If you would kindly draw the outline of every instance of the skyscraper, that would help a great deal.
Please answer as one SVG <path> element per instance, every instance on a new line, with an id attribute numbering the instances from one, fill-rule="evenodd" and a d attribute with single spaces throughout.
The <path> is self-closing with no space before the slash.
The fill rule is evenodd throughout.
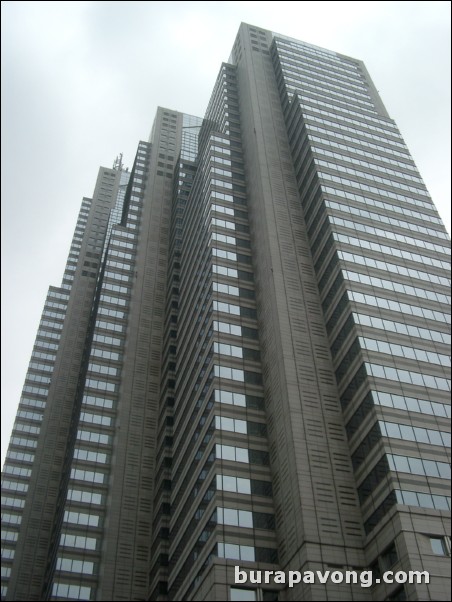
<path id="1" fill-rule="evenodd" d="M 389 117 L 362 62 L 245 24 L 241 25 L 229 62 L 222 65 L 204 119 L 159 107 L 149 142 L 140 142 L 130 173 L 118 159 L 112 169 L 101 168 L 93 197 L 83 201 L 61 287 L 49 288 L 4 468 L 2 486 L 2 597 L 11 600 L 73 599 L 88 600 L 332 600 L 448 600 L 449 511 L 450 323 L 449 239 L 394 122 Z M 373 570 L 375 585 L 300 582 L 291 588 L 277 582 L 234 584 L 234 568 L 291 571 Z M 430 571 L 430 584 L 383 583 L 383 571 Z"/>

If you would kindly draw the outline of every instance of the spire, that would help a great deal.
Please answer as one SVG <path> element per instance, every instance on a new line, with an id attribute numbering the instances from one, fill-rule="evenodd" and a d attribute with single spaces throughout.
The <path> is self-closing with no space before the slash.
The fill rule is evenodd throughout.
<path id="1" fill-rule="evenodd" d="M 123 160 L 122 162 L 123 157 L 123 153 L 120 153 L 119 156 L 117 156 L 113 164 L 113 169 L 117 170 L 121 170 L 123 167 Z"/>

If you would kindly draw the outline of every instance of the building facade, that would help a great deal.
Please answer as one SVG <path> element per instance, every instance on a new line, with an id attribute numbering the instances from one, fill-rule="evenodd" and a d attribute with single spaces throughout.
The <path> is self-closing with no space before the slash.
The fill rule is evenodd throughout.
<path id="1" fill-rule="evenodd" d="M 450 451 L 450 240 L 394 122 L 390 119 L 362 62 L 242 23 L 229 62 L 222 65 L 204 119 L 159 107 L 149 142 L 140 142 L 130 173 L 117 161 L 112 169 L 101 168 L 92 200 L 84 198 L 61 287 L 50 287 L 36 339 L 3 472 L 2 489 L 2 600 L 333 600 L 445 600 L 450 598 Z M 234 584 L 235 566 L 248 571 L 371 571 L 373 586 L 304 580 L 290 587 L 284 582 Z M 429 571 L 430 583 L 385 583 L 381 575 L 386 571 Z"/>

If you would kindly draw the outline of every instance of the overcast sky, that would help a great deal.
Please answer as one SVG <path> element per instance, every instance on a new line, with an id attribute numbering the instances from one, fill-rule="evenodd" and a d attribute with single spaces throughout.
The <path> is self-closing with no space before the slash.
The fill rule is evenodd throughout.
<path id="1" fill-rule="evenodd" d="M 4 456 L 48 286 L 60 284 L 81 200 L 93 192 L 99 166 L 111 166 L 118 153 L 123 152 L 125 165 L 132 166 L 138 140 L 147 140 L 157 106 L 164 106 L 203 117 L 221 62 L 228 60 L 239 25 L 242 21 L 364 60 L 391 117 L 395 119 L 450 233 L 450 2 L 121 2 L 2 2 L 2 452 Z"/>

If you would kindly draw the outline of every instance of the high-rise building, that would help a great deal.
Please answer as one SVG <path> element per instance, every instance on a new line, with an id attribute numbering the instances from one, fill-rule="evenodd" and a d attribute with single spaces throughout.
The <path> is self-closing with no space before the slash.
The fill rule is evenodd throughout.
<path id="1" fill-rule="evenodd" d="M 450 319 L 449 238 L 394 122 L 390 119 L 362 62 L 242 23 L 228 64 L 222 64 L 204 120 L 159 107 L 149 142 L 140 142 L 131 172 L 118 159 L 112 169 L 101 168 L 93 197 L 83 201 L 61 286 L 49 290 L 25 382 L 2 478 L 2 600 L 449 600 L 449 516 Z M 291 587 L 281 581 L 234 583 L 235 568 L 275 571 L 371 571 L 374 585 L 350 584 L 307 579 Z M 385 571 L 429 571 L 430 583 L 383 582 Z"/>

